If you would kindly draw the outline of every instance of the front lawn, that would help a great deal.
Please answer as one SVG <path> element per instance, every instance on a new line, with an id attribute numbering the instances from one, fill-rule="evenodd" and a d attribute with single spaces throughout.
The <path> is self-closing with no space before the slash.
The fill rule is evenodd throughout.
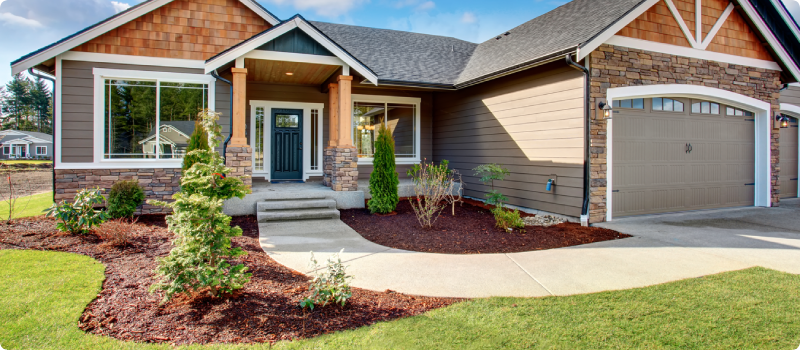
<path id="1" fill-rule="evenodd" d="M 796 349 L 800 341 L 800 277 L 761 268 L 745 270 L 638 289 L 573 296 L 528 299 L 514 298 L 497 298 L 469 301 L 418 316 L 292 343 L 279 343 L 277 348 L 352 349 L 374 348 L 397 349 L 501 348 L 630 349 Z M 6 349 L 170 349 L 169 345 L 139 344 L 83 333 L 76 324 L 86 305 L 99 293 L 104 276 L 104 266 L 90 258 L 76 254 L 34 251 L 0 250 L 0 345 Z M 268 345 L 221 345 L 181 347 L 181 349 L 267 349 Z"/>
<path id="2" fill-rule="evenodd" d="M 53 205 L 53 192 L 47 192 L 17 199 L 16 204 L 16 207 L 25 209 L 14 213 L 14 219 L 43 215 L 46 213 L 42 212 Z M 7 219 L 9 207 L 9 201 L 0 201 L 0 217 Z"/>
<path id="3" fill-rule="evenodd" d="M 2 160 L 4 161 L 0 161 L 0 163 L 11 164 L 45 164 L 52 163 L 52 160 Z"/>

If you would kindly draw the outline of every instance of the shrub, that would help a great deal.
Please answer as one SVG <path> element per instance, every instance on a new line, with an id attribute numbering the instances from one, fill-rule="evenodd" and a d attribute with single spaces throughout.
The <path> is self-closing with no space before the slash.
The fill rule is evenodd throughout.
<path id="1" fill-rule="evenodd" d="M 342 263 L 340 255 L 343 251 L 329 257 L 327 262 L 326 271 L 323 273 L 319 273 L 320 269 L 312 251 L 311 256 L 311 262 L 310 266 L 315 275 L 310 284 L 309 290 L 312 295 L 300 302 L 301 308 L 309 308 L 313 310 L 315 306 L 325 307 L 330 303 L 335 303 L 344 306 L 347 300 L 352 296 L 351 289 L 349 282 L 353 277 L 346 274 L 346 266 Z"/>
<path id="2" fill-rule="evenodd" d="M 497 180 L 502 181 L 510 174 L 509 170 L 496 164 L 483 164 L 473 169 L 476 176 L 480 177 L 480 181 L 483 183 L 491 186 L 491 191 L 486 194 L 488 204 L 494 205 L 501 208 L 506 201 L 507 203 L 508 198 L 498 191 L 494 189 L 494 181 Z"/>
<path id="3" fill-rule="evenodd" d="M 28 208 L 32 200 L 34 192 L 33 184 L 24 177 L 15 177 L 16 179 L 12 181 L 13 170 L 6 170 L 1 174 L 6 176 L 6 181 L 0 181 L 2 185 L 2 190 L 0 190 L 0 201 L 6 202 L 8 206 L 7 211 L 3 210 L 2 217 L 6 218 L 6 223 L 9 223 Z M 5 164 L 0 164 L 3 168 L 8 166 Z"/>
<path id="4" fill-rule="evenodd" d="M 242 198 L 251 191 L 239 178 L 223 176 L 232 170 L 225 167 L 223 159 L 214 149 L 218 144 L 221 134 L 217 120 L 220 114 L 207 110 L 202 113 L 204 126 L 211 136 L 209 150 L 196 150 L 189 153 L 197 157 L 199 161 L 181 175 L 181 191 L 174 195 L 175 202 L 147 201 L 152 204 L 171 208 L 174 213 L 166 218 L 170 231 L 177 235 L 173 242 L 174 247 L 168 256 L 158 260 L 159 265 L 156 270 L 158 281 L 151 287 L 151 291 L 160 290 L 165 292 L 164 301 L 170 300 L 174 294 L 207 289 L 212 297 L 217 297 L 241 288 L 250 280 L 251 275 L 243 264 L 232 266 L 225 259 L 241 256 L 247 254 L 239 247 L 231 248 L 231 238 L 242 235 L 242 228 L 230 226 L 231 218 L 222 212 L 223 201 L 235 197 Z"/>
<path id="5" fill-rule="evenodd" d="M 83 189 L 75 196 L 73 204 L 63 201 L 59 204 L 55 204 L 47 210 L 47 214 L 61 221 L 57 223 L 57 228 L 62 231 L 75 234 L 82 233 L 87 233 L 92 227 L 97 226 L 108 220 L 108 215 L 105 211 L 99 210 L 95 210 L 94 206 L 104 203 L 105 199 L 98 187 L 93 189 Z"/>
<path id="6" fill-rule="evenodd" d="M 201 161 L 198 156 L 198 154 L 194 154 L 190 151 L 201 150 L 211 150 L 208 140 L 209 136 L 207 131 L 199 121 L 196 121 L 194 130 L 190 137 L 186 150 L 186 155 L 184 156 L 182 168 L 184 172 L 189 169 L 196 163 Z M 200 116 L 204 115 L 202 111 L 199 115 Z"/>
<path id="7" fill-rule="evenodd" d="M 424 227 L 432 227 L 444 208 L 451 204 L 453 211 L 453 215 L 455 215 L 454 209 L 455 203 L 461 200 L 461 192 L 463 188 L 460 174 L 455 170 L 448 168 L 449 163 L 447 160 L 443 160 L 440 165 L 430 164 L 424 161 L 420 164 L 417 164 L 406 173 L 412 178 L 416 198 L 409 199 L 411 205 L 420 224 Z M 461 183 L 461 188 L 456 185 Z"/>
<path id="8" fill-rule="evenodd" d="M 139 219 L 121 218 L 123 219 L 111 220 L 100 225 L 97 230 L 97 234 L 104 240 L 106 245 L 121 248 L 131 245 L 131 239 L 132 233 L 138 220 Z"/>
<path id="9" fill-rule="evenodd" d="M 395 211 L 399 200 L 398 192 L 399 180 L 396 170 L 395 157 L 395 144 L 390 131 L 382 122 L 379 130 L 378 137 L 375 143 L 375 151 L 373 164 L 374 169 L 370 176 L 369 189 L 372 197 L 367 204 L 371 213 L 386 214 Z"/>
<path id="10" fill-rule="evenodd" d="M 128 180 L 126 181 L 120 181 L 115 183 L 110 190 L 108 198 L 108 213 L 111 218 L 132 218 L 136 210 L 143 202 L 145 197 L 143 189 L 139 186 L 138 181 L 132 180 Z"/>
<path id="11" fill-rule="evenodd" d="M 524 220 L 521 217 L 519 211 L 515 209 L 512 211 L 502 207 L 497 207 L 491 210 L 496 221 L 496 227 L 500 228 L 507 232 L 514 228 L 523 229 L 525 226 Z"/>

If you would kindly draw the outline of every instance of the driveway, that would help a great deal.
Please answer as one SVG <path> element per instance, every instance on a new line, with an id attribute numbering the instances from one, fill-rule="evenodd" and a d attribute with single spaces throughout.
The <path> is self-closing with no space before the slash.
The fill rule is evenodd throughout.
<path id="1" fill-rule="evenodd" d="M 541 251 L 507 254 L 456 255 L 413 252 L 389 248 L 369 242 L 341 221 L 335 220 L 269 223 L 260 225 L 262 248 L 279 263 L 297 271 L 309 274 L 308 262 L 312 250 L 322 264 L 329 255 L 344 249 L 342 257 L 355 279 L 352 286 L 379 291 L 392 290 L 409 294 L 458 297 L 484 297 L 501 296 L 534 297 L 554 295 L 566 295 L 633 288 L 758 266 L 800 274 L 800 200 L 784 201 L 782 208 L 745 208 L 628 218 L 597 225 L 633 235 L 633 238 Z"/>

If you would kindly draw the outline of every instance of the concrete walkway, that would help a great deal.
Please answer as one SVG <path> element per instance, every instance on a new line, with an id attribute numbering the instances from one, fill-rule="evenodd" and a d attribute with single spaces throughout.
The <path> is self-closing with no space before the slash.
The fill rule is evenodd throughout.
<path id="1" fill-rule="evenodd" d="M 640 287 L 683 279 L 758 266 L 800 274 L 800 201 L 784 201 L 782 208 L 746 208 L 651 216 L 623 219 L 599 225 L 636 236 L 632 238 L 551 250 L 508 254 L 454 255 L 422 253 L 393 249 L 369 242 L 339 220 L 269 223 L 260 225 L 262 248 L 279 263 L 303 273 L 309 273 L 310 251 L 314 251 L 318 261 L 323 264 L 330 255 L 344 249 L 342 257 L 348 267 L 348 273 L 355 276 L 352 286 L 380 291 L 388 289 L 405 293 L 430 296 L 475 297 L 508 296 L 530 297 L 577 294 Z"/>

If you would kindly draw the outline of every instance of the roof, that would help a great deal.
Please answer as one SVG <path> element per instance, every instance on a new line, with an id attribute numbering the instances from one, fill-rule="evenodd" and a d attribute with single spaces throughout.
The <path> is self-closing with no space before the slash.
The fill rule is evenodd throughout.
<path id="1" fill-rule="evenodd" d="M 490 74 L 521 65 L 539 58 L 568 50 L 572 51 L 616 22 L 638 5 L 644 0 L 574 0 L 508 31 L 508 35 L 502 34 L 478 45 L 468 64 L 458 78 L 458 83 L 463 84 Z"/>
<path id="2" fill-rule="evenodd" d="M 161 121 L 159 126 L 170 126 L 182 133 L 188 136 L 190 136 L 194 131 L 196 123 L 195 121 Z M 153 136 L 155 133 L 155 126 L 149 132 L 148 136 Z"/>
<path id="3" fill-rule="evenodd" d="M 0 131 L 0 144 L 11 140 L 25 139 L 31 142 L 38 143 L 52 143 L 53 139 L 51 135 L 45 133 L 29 131 L 9 130 Z"/>
<path id="4" fill-rule="evenodd" d="M 478 45 L 470 42 L 449 37 L 339 24 L 312 21 L 311 23 L 323 33 L 370 68 L 378 77 L 380 81 L 395 81 L 454 85 Z"/>

